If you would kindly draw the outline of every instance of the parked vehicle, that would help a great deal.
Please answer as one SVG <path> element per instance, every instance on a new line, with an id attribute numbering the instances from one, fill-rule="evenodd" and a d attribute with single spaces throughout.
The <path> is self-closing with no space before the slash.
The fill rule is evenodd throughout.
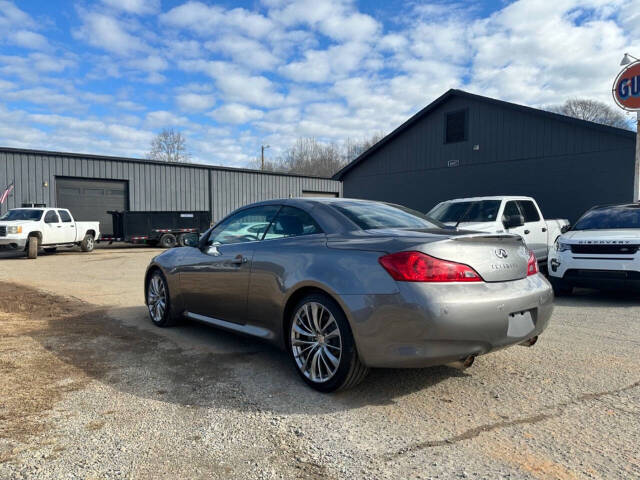
<path id="1" fill-rule="evenodd" d="M 640 203 L 603 206 L 595 207 L 587 211 L 575 224 L 572 228 L 557 239 L 549 257 L 549 278 L 557 294 L 564 295 L 572 293 L 574 287 L 587 287 L 601 289 L 620 289 L 629 288 L 640 289 Z"/>
<path id="2" fill-rule="evenodd" d="M 113 242 L 146 243 L 153 245 L 158 245 L 164 248 L 171 248 L 177 245 L 184 246 L 185 235 L 189 233 L 199 234 L 207 230 L 211 225 L 211 214 L 207 211 L 110 211 L 113 221 L 113 235 L 107 236 L 103 235 L 101 241 Z"/>
<path id="3" fill-rule="evenodd" d="M 14 248 L 25 249 L 28 258 L 33 259 L 37 257 L 39 248 L 43 247 L 45 252 L 52 253 L 60 247 L 68 247 L 79 246 L 85 252 L 91 252 L 94 248 L 95 242 L 100 236 L 100 227 L 99 222 L 76 222 L 68 209 L 39 208 L 17 208 L 10 210 L 0 218 L 0 245 L 8 245 Z"/>
<path id="4" fill-rule="evenodd" d="M 569 221 L 565 219 L 545 219 L 536 201 L 532 197 L 516 196 L 493 196 L 489 197 L 462 198 L 442 202 L 435 206 L 427 215 L 432 218 L 441 222 L 448 226 L 468 230 L 498 233 L 508 232 L 520 235 L 525 241 L 528 247 L 533 250 L 540 264 L 546 263 L 549 251 L 556 239 L 569 225 Z"/>
<path id="5" fill-rule="evenodd" d="M 537 262 L 519 235 L 458 232 L 405 207 L 365 200 L 308 198 L 264 201 L 237 210 L 204 234 L 196 246 L 165 251 L 151 261 L 145 276 L 145 298 L 152 322 L 161 327 L 175 325 L 182 316 L 228 330 L 262 338 L 287 350 L 302 379 L 313 388 L 325 392 L 348 388 L 362 381 L 370 367 L 420 367 L 456 362 L 469 367 L 476 356 L 516 344 L 532 345 L 545 328 L 552 312 L 553 292 L 547 280 L 538 273 Z M 248 224 L 260 225 L 259 231 L 246 234 Z M 188 239 L 196 245 L 195 236 Z"/>

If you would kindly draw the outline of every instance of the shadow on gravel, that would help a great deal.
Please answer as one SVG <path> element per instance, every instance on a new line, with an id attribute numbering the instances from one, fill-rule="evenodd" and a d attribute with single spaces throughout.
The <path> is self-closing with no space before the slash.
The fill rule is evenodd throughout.
<path id="1" fill-rule="evenodd" d="M 37 372 L 15 370 L 13 375 L 38 376 L 49 379 L 47 385 L 32 385 L 41 389 L 65 378 L 57 379 L 54 364 L 60 361 L 88 380 L 96 380 L 129 395 L 193 407 L 211 407 L 244 411 L 267 411 L 277 414 L 310 414 L 336 412 L 369 405 L 390 404 L 400 397 L 434 385 L 449 378 L 466 374 L 454 368 L 440 367 L 417 370 L 374 370 L 364 382 L 355 389 L 332 395 L 319 394 L 306 386 L 299 378 L 286 353 L 257 340 L 239 336 L 191 322 L 169 329 L 158 329 L 150 324 L 144 307 L 114 309 L 107 312 L 76 300 L 49 295 L 34 289 L 0 282 L 0 311 L 30 320 L 34 326 L 23 334 L 39 343 L 56 361 L 42 364 Z"/>
<path id="2" fill-rule="evenodd" d="M 582 308 L 609 308 L 613 306 L 620 307 L 637 307 L 640 303 L 640 292 L 635 292 L 630 290 L 624 291 L 610 291 L 612 290 L 603 291 L 587 289 L 575 289 L 573 294 L 569 296 L 562 296 L 554 298 L 556 306 Z"/>

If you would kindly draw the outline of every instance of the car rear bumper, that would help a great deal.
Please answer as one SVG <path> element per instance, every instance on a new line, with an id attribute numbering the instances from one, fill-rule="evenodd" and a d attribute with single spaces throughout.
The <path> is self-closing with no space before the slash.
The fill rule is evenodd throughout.
<path id="1" fill-rule="evenodd" d="M 514 281 L 490 283 L 465 283 L 434 284 L 399 282 L 400 293 L 389 295 L 347 295 L 342 298 L 348 313 L 360 357 L 364 364 L 371 367 L 423 367 L 456 361 L 471 355 L 481 355 L 502 348 L 521 343 L 541 333 L 546 328 L 553 309 L 553 294 L 550 284 L 541 274 Z"/>

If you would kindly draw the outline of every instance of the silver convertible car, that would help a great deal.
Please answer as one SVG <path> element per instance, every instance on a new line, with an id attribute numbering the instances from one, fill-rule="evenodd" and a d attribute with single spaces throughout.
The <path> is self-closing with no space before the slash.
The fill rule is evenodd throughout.
<path id="1" fill-rule="evenodd" d="M 549 321 L 553 306 L 553 292 L 547 280 L 539 273 L 536 260 L 518 235 L 489 234 L 451 230 L 422 214 L 397 205 L 353 199 L 303 198 L 265 201 L 238 209 L 205 233 L 193 246 L 168 250 L 153 259 L 145 276 L 145 298 L 152 321 L 162 327 L 173 325 L 184 317 L 232 331 L 261 338 L 285 349 L 303 380 L 319 391 L 328 392 L 352 387 L 363 379 L 371 367 L 420 367 L 457 362 L 468 367 L 476 356 L 516 344 L 533 345 Z"/>

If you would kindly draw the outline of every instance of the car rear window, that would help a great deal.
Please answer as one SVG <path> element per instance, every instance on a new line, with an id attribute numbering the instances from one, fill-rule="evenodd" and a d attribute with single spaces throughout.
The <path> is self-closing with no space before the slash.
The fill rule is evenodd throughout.
<path id="1" fill-rule="evenodd" d="M 435 221 L 421 213 L 401 206 L 377 202 L 359 202 L 339 201 L 341 202 L 330 203 L 332 207 L 344 215 L 361 228 L 365 230 L 373 229 L 396 228 L 412 228 L 423 229 L 444 228 L 439 222 Z"/>
<path id="2" fill-rule="evenodd" d="M 609 229 L 640 229 L 640 206 L 621 206 L 598 208 L 587 212 L 578 220 L 572 230 L 586 230 Z"/>
<path id="3" fill-rule="evenodd" d="M 479 201 L 444 202 L 438 205 L 428 213 L 428 216 L 443 223 L 462 222 L 486 222 L 495 221 L 497 216 L 500 205 L 500 200 L 483 200 Z"/>

